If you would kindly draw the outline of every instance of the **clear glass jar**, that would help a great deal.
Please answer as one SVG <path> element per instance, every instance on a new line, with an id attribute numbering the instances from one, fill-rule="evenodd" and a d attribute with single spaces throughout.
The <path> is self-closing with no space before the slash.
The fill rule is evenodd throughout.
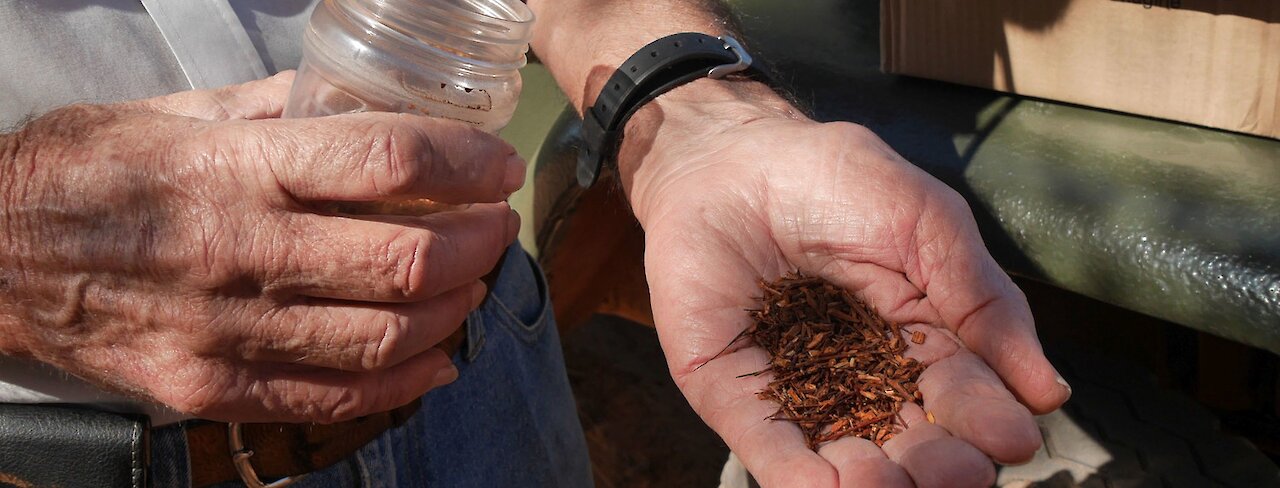
<path id="1" fill-rule="evenodd" d="M 462 121 L 493 134 L 511 121 L 521 89 L 520 68 L 524 66 L 534 18 L 532 11 L 519 0 L 325 0 L 316 6 L 304 35 L 304 55 L 284 112 L 284 117 L 303 117 L 367 111 L 403 112 Z"/>

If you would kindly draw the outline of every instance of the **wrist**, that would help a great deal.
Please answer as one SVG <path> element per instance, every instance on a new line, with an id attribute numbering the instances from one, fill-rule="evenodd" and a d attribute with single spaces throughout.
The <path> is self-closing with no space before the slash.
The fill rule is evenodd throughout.
<path id="1" fill-rule="evenodd" d="M 798 109 L 766 84 L 754 80 L 739 78 L 717 80 L 702 78 L 675 88 L 642 106 L 627 122 L 617 156 L 618 174 L 632 206 L 642 223 L 646 204 L 661 197 L 648 190 L 670 186 L 660 183 L 696 175 L 700 167 L 724 162 L 712 157 L 690 157 L 711 148 L 704 143 L 715 137 L 764 119 L 809 120 Z"/>

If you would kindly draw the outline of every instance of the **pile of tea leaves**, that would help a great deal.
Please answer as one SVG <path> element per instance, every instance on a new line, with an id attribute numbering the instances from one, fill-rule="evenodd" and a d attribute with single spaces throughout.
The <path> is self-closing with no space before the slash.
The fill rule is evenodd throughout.
<path id="1" fill-rule="evenodd" d="M 908 346 L 898 325 L 885 320 L 871 307 L 847 291 L 823 279 L 792 274 L 773 282 L 760 281 L 761 309 L 748 311 L 755 322 L 740 337 L 748 339 L 768 352 L 771 359 L 767 369 L 749 375 L 772 372 L 773 379 L 759 397 L 779 403 L 780 409 L 769 419 L 793 422 L 801 429 L 810 448 L 850 435 L 864 438 L 881 445 L 895 434 L 894 421 L 903 403 L 922 401 L 916 382 L 925 366 L 902 355 Z M 924 342 L 924 334 L 916 331 L 910 341 L 919 344 Z"/>

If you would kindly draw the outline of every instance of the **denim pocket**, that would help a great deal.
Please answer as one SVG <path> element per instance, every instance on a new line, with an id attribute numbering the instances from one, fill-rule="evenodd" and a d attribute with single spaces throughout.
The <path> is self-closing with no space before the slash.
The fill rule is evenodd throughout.
<path id="1" fill-rule="evenodd" d="M 529 341 L 536 341 L 551 320 L 552 310 L 546 278 L 537 263 L 519 245 L 514 245 L 508 250 L 503 267 L 490 298 L 492 305 L 485 312 L 486 318 L 490 318 L 512 330 L 517 336 Z"/>

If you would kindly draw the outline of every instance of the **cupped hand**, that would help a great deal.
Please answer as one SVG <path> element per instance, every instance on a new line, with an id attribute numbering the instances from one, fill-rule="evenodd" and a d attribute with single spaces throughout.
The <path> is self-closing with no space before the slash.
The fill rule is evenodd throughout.
<path id="1" fill-rule="evenodd" d="M 492 269 L 516 235 L 520 220 L 503 200 L 523 183 L 524 164 L 507 143 L 461 124 L 406 115 L 370 113 L 311 119 L 278 119 L 293 76 L 289 73 L 243 85 L 106 106 L 80 105 L 57 110 L 0 139 L 0 352 L 39 359 L 98 384 L 166 405 L 184 413 L 220 420 L 334 422 L 399 406 L 457 376 L 448 356 L 434 346 L 458 327 L 486 293 L 480 277 Z M 343 216 L 317 211 L 328 202 L 413 199 L 476 204 L 461 210 L 422 216 Z"/>
<path id="2" fill-rule="evenodd" d="M 672 375 L 694 409 L 721 436 L 763 486 L 989 486 L 995 480 L 991 460 L 1011 464 L 1028 460 L 1042 441 L 1031 414 L 1053 411 L 1071 392 L 1042 354 L 1025 298 L 987 253 L 966 202 L 957 193 L 907 162 L 867 129 L 850 123 L 816 123 L 794 112 L 781 99 L 759 104 L 740 94 L 710 95 L 709 80 L 674 92 L 630 125 L 620 158 L 623 181 L 634 209 L 646 232 L 646 269 L 658 331 Z M 744 310 L 758 307 L 757 280 L 774 278 L 794 270 L 828 279 L 858 294 L 890 320 L 927 332 L 927 341 L 906 353 L 928 365 L 919 382 L 924 406 L 907 405 L 900 414 L 901 433 L 880 447 L 863 439 L 845 438 L 809 451 L 797 426 L 767 419 L 779 407 L 756 397 L 772 376 L 738 376 L 762 369 L 768 362 L 766 352 L 747 343 L 716 357 L 751 322 Z"/>

